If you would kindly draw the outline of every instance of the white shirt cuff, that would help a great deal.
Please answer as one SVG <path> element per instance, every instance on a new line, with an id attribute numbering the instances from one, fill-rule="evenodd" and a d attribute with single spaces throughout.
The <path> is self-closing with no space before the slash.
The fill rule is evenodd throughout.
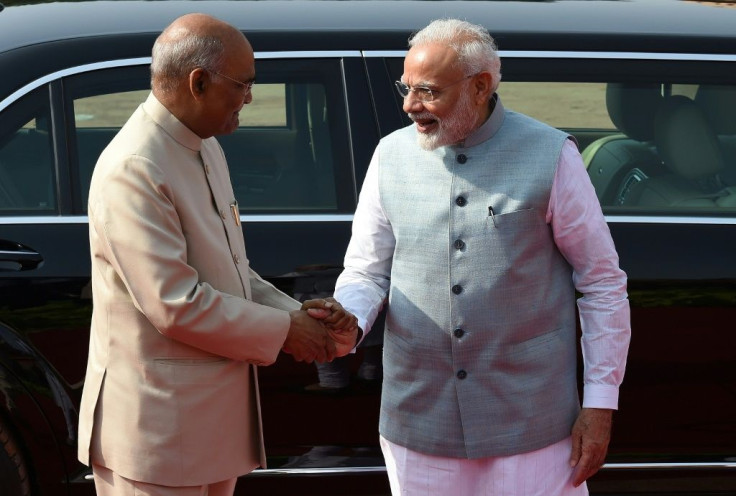
<path id="1" fill-rule="evenodd" d="M 588 384 L 584 386 L 583 403 L 583 408 L 596 408 L 618 410 L 618 404 L 619 388 L 616 386 L 593 384 Z"/>

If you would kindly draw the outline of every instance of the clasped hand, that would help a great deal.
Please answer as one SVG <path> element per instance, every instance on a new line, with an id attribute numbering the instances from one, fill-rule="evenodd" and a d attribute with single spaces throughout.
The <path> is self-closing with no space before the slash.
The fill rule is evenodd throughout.
<path id="1" fill-rule="evenodd" d="M 335 358 L 347 355 L 357 344 L 358 328 L 356 317 L 344 309 L 335 299 L 331 298 L 309 300 L 305 301 L 300 310 L 290 312 L 291 323 L 287 337 L 284 343 L 283 350 L 292 355 L 296 361 L 312 362 L 316 361 L 320 363 L 331 361 Z"/>

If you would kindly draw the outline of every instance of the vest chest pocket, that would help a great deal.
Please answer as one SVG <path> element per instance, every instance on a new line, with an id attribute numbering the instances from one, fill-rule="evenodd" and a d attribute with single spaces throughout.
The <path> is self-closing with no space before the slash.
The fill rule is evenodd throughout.
<path id="1" fill-rule="evenodd" d="M 486 229 L 494 229 L 503 230 L 504 232 L 525 231 L 538 228 L 544 224 L 544 217 L 540 215 L 538 211 L 532 208 L 500 213 L 491 206 L 488 206 L 488 213 L 486 221 Z"/>
<path id="2" fill-rule="evenodd" d="M 493 215 L 488 214 L 485 224 L 482 237 L 485 248 L 490 255 L 493 266 L 504 266 L 508 269 L 520 269 L 510 266 L 522 259 L 527 260 L 531 257 L 539 256 L 539 250 L 543 249 L 551 238 L 551 231 L 545 220 L 544 213 L 534 208 L 529 208 L 499 214 L 494 211 Z"/>

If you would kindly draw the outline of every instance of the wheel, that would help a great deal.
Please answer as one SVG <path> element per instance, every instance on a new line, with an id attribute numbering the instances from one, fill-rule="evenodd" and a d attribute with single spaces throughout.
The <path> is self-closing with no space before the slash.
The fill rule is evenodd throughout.
<path id="1" fill-rule="evenodd" d="M 26 467 L 20 452 L 8 429 L 0 421 L 0 495 L 7 496 L 31 496 L 30 483 Z"/>

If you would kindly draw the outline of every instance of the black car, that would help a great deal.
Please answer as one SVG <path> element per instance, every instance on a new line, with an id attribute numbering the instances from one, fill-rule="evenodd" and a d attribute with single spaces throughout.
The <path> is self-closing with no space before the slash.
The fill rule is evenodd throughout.
<path id="1" fill-rule="evenodd" d="M 408 36 L 437 17 L 460 17 L 486 26 L 498 41 L 504 67 L 499 93 L 506 107 L 537 118 L 575 135 L 629 279 L 633 337 L 607 464 L 590 482 L 592 494 L 736 494 L 736 8 L 728 2 L 659 1 L 640 0 L 507 2 L 461 1 L 222 1 L 77 2 L 8 7 L 0 11 L 0 446 L 0 493 L 4 496 L 94 495 L 88 469 L 76 461 L 77 411 L 84 377 L 92 305 L 86 203 L 90 175 L 100 152 L 148 92 L 150 52 L 155 37 L 177 16 L 193 11 L 209 13 L 241 28 L 256 50 L 257 83 L 236 133 L 220 138 L 228 158 L 253 269 L 299 299 L 330 294 L 343 259 L 357 197 L 372 151 L 381 137 L 408 123 L 392 83 L 401 77 Z M 259 373 L 269 467 L 239 479 L 238 492 L 281 494 L 388 494 L 386 476 L 377 440 L 380 383 L 356 379 L 338 394 L 309 387 L 317 381 L 316 368 L 284 355 Z M 351 373 L 376 352 L 368 346 L 347 360 Z"/>

